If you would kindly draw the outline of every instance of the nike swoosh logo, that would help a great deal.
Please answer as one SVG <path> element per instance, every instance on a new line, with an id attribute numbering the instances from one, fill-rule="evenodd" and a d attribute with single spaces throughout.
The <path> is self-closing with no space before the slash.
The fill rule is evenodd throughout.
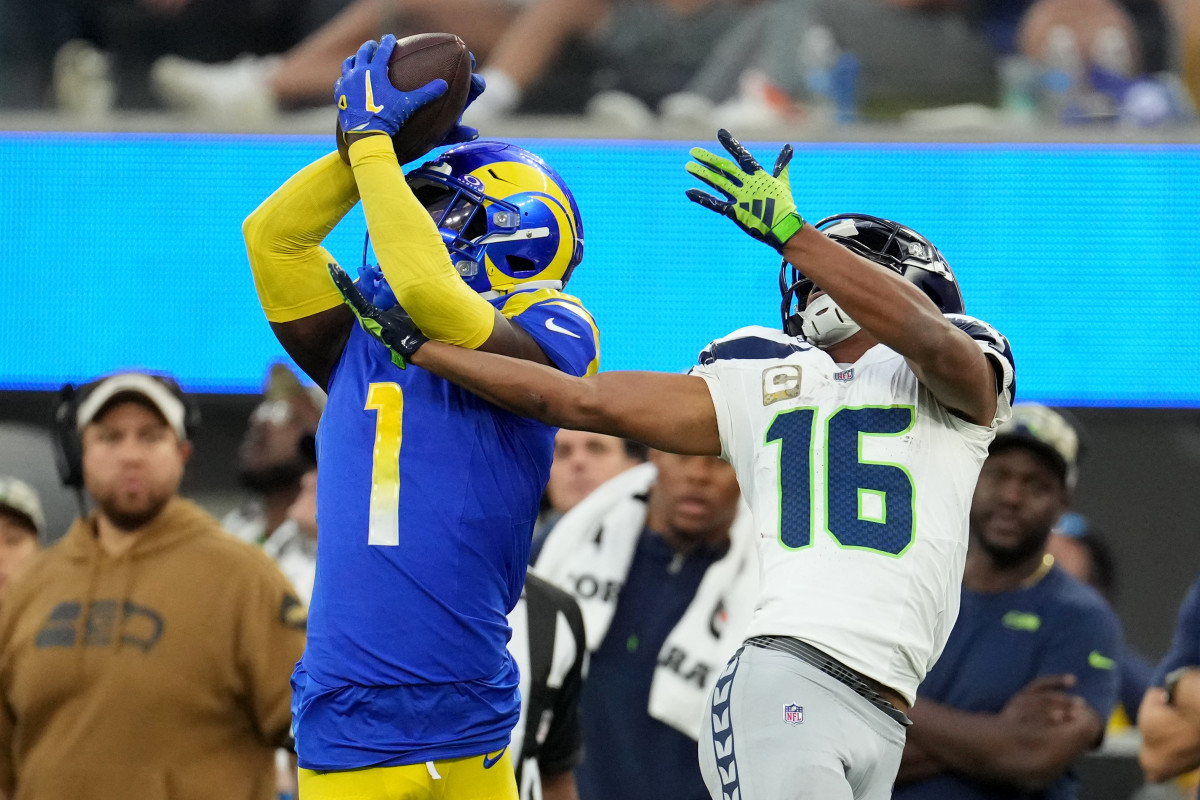
<path id="1" fill-rule="evenodd" d="M 1003 616 L 1002 621 L 1002 625 L 1010 630 L 1030 632 L 1035 632 L 1039 630 L 1041 621 L 1039 615 L 1017 611 L 1010 611 Z"/>
<path id="2" fill-rule="evenodd" d="M 365 104 L 366 110 L 372 113 L 376 113 L 383 111 L 384 107 L 375 105 L 373 97 L 373 89 L 371 79 L 371 73 L 367 72 L 365 75 Z"/>
<path id="3" fill-rule="evenodd" d="M 1090 666 L 1096 669 L 1111 670 L 1115 667 L 1115 660 L 1103 655 L 1097 650 L 1093 650 L 1088 657 L 1088 662 Z"/>
<path id="4" fill-rule="evenodd" d="M 577 339 L 582 339 L 579 335 L 572 331 L 563 327 L 556 322 L 555 318 L 551 317 L 546 320 L 545 325 L 548 330 L 570 336 Z"/>
<path id="5" fill-rule="evenodd" d="M 485 754 L 483 758 L 483 764 L 485 769 L 489 769 L 497 763 L 503 756 L 507 749 L 507 746 L 496 753 L 494 757 Z"/>

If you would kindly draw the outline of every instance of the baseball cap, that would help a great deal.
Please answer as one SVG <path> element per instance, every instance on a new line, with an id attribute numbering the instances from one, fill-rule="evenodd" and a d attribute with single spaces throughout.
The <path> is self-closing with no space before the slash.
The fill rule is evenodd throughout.
<path id="1" fill-rule="evenodd" d="M 122 396 L 133 395 L 143 399 L 159 412 L 181 440 L 187 440 L 187 410 L 180 389 L 169 379 L 140 372 L 127 372 L 110 375 L 91 384 L 79 403 L 76 415 L 76 428 L 81 431 L 89 424 L 112 402 Z"/>
<path id="2" fill-rule="evenodd" d="M 1013 447 L 1024 447 L 1037 453 L 1057 470 L 1069 489 L 1074 489 L 1078 476 L 1078 467 L 1081 445 L 1078 430 L 1063 414 L 1045 406 L 1033 403 L 1024 403 L 1013 406 L 1010 419 L 998 427 L 995 438 L 990 448 L 992 453 Z"/>
<path id="3" fill-rule="evenodd" d="M 41 503 L 37 493 L 29 484 L 14 477 L 0 474 L 0 509 L 7 509 L 28 520 L 32 525 L 36 533 L 40 534 L 45 528 L 45 519 Z"/>

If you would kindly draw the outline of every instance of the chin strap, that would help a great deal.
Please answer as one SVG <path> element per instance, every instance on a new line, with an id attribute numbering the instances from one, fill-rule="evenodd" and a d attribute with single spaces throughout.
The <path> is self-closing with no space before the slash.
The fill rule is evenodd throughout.
<path id="1" fill-rule="evenodd" d="M 813 301 L 798 315 L 801 320 L 801 330 L 804 338 L 815 346 L 823 348 L 842 342 L 860 330 L 860 326 L 843 311 L 831 296 L 824 294 Z"/>

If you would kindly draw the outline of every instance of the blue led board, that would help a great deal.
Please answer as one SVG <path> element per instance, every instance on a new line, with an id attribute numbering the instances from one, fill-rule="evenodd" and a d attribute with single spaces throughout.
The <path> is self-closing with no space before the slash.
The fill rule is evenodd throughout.
<path id="1" fill-rule="evenodd" d="M 799 208 L 811 217 L 858 210 L 901 220 L 933 239 L 959 274 L 969 312 L 998 326 L 1013 342 L 1022 398 L 1067 405 L 1200 407 L 1200 338 L 1192 333 L 1200 297 L 1200 192 L 1200 146 L 955 144 L 802 144 L 790 170 Z M 267 364 L 282 355 L 257 304 L 239 227 L 245 216 L 288 176 L 330 148 L 326 137 L 294 136 L 0 133 L 0 198 L 8 257 L 0 280 L 5 300 L 0 319 L 0 389 L 48 389 L 130 365 L 172 372 L 190 391 L 258 392 Z M 692 142 L 522 140 L 556 167 L 573 189 L 585 219 L 586 255 L 569 288 L 594 312 L 601 326 L 604 369 L 686 370 L 706 342 L 746 324 L 778 325 L 777 258 L 730 223 L 688 202 L 682 192 L 694 182 L 681 169 Z M 327 240 L 328 248 L 352 271 L 361 258 L 364 221 L 355 208 Z M 779 144 L 750 144 L 769 163 Z"/>

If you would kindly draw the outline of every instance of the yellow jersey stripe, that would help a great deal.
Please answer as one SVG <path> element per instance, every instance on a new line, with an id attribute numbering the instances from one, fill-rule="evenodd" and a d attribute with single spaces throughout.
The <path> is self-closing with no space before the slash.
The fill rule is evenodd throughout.
<path id="1" fill-rule="evenodd" d="M 517 316 L 532 307 L 542 303 L 561 307 L 586 321 L 591 328 L 596 354 L 588 366 L 586 375 L 593 375 L 598 371 L 599 361 L 599 331 L 594 319 L 577 298 L 555 289 L 544 288 L 535 290 L 517 291 L 510 295 L 501 308 L 502 315 L 510 319 Z"/>

